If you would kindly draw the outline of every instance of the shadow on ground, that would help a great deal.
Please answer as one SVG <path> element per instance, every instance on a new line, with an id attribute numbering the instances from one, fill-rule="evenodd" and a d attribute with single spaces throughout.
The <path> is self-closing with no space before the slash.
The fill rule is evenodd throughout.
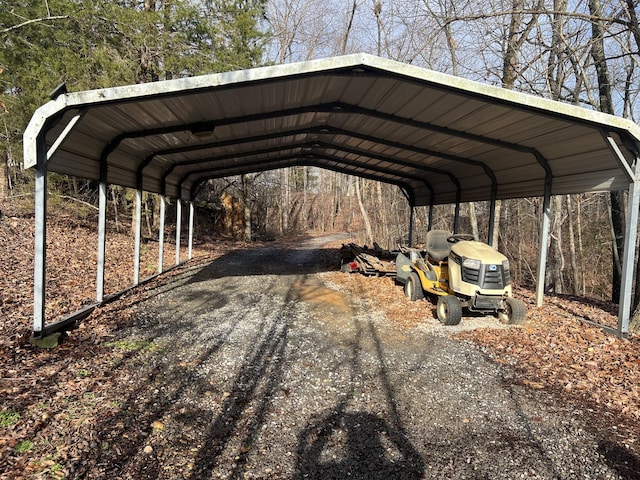
<path id="1" fill-rule="evenodd" d="M 232 252 L 211 262 L 187 268 L 160 286 L 139 292 L 108 312 L 113 317 L 133 312 L 111 339 L 71 359 L 57 358 L 60 373 L 96 356 L 95 363 L 60 391 L 48 418 L 31 434 L 37 449 L 31 455 L 63 467 L 70 479 L 161 479 L 260 478 L 313 479 L 336 478 L 377 479 L 458 478 L 511 478 L 532 472 L 530 478 L 572 478 L 563 472 L 565 457 L 553 458 L 541 434 L 536 402 L 521 403 L 516 390 L 500 380 L 496 367 L 478 353 L 444 337 L 424 337 L 391 347 L 384 339 L 383 324 L 376 324 L 367 310 L 337 302 L 332 310 L 319 301 L 310 307 L 299 300 L 324 299 L 321 282 L 308 274 L 338 269 L 329 261 L 333 252 L 319 253 L 317 249 L 269 248 Z M 596 447 L 609 468 L 619 476 L 601 478 L 636 478 L 640 461 L 616 444 L 602 442 Z M 41 389 L 57 381 L 53 377 L 38 384 Z M 44 460 L 39 460 L 39 474 L 44 475 Z M 101 355 L 110 365 L 99 366 Z"/>

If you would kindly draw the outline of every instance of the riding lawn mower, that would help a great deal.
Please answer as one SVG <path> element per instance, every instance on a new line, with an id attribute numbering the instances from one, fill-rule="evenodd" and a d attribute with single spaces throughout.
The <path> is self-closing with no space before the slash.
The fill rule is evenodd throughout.
<path id="1" fill-rule="evenodd" d="M 396 258 L 397 282 L 404 284 L 405 295 L 412 301 L 420 300 L 428 296 L 437 300 L 436 309 L 438 319 L 445 325 L 457 325 L 461 322 L 463 310 L 485 314 L 494 314 L 505 323 L 517 325 L 524 323 L 526 316 L 526 304 L 512 296 L 510 268 L 508 259 L 488 244 L 476 240 L 472 234 L 453 234 L 445 230 L 432 230 L 427 233 L 425 250 L 403 247 Z"/>

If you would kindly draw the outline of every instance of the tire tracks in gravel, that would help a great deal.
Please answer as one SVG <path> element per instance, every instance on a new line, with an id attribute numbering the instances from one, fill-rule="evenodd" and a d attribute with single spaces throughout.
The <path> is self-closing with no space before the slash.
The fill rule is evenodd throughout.
<path id="1" fill-rule="evenodd" d="M 144 341 L 153 347 L 130 357 L 120 380 L 133 386 L 123 397 L 119 412 L 101 426 L 113 432 L 101 439 L 103 449 L 93 464 L 85 467 L 84 477 L 93 478 L 108 465 L 110 478 L 266 478 L 299 479 L 315 478 L 410 479 L 426 478 L 477 479 L 615 479 L 630 478 L 628 463 L 607 456 L 601 438 L 587 427 L 581 412 L 557 403 L 553 397 L 519 385 L 511 371 L 488 360 L 476 346 L 452 339 L 445 330 L 419 327 L 404 330 L 387 322 L 381 310 L 359 298 L 348 298 L 330 283 L 333 273 L 318 253 L 323 244 L 338 239 L 334 236 L 311 239 L 292 247 L 276 245 L 231 252 L 186 277 L 175 287 L 136 307 L 137 324 L 120 332 L 121 341 Z"/>

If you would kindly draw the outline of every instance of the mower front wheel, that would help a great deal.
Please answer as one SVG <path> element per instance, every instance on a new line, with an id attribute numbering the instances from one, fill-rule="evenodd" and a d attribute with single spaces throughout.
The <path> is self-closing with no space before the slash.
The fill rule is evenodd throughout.
<path id="1" fill-rule="evenodd" d="M 411 272 L 408 276 L 404 287 L 404 291 L 405 295 L 409 300 L 414 301 L 420 300 L 424 298 L 424 294 L 419 276 L 415 272 Z"/>
<path id="2" fill-rule="evenodd" d="M 462 306 L 460 301 L 455 295 L 447 295 L 443 296 L 439 296 L 436 307 L 438 320 L 445 325 L 450 326 L 457 325 L 460 323 L 462 316 Z"/>
<path id="3" fill-rule="evenodd" d="M 505 306 L 503 311 L 499 312 L 499 319 L 504 323 L 512 325 L 521 325 L 525 322 L 526 316 L 526 306 L 524 302 L 518 299 L 509 296 L 505 301 Z"/>

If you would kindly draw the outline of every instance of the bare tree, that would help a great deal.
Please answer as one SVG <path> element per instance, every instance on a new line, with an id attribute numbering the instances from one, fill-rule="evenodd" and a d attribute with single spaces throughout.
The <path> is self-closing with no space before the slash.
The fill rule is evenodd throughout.
<path id="1" fill-rule="evenodd" d="M 599 110 L 611 114 L 615 114 L 614 106 L 612 97 L 610 76 L 606 56 L 604 43 L 605 27 L 601 19 L 602 14 L 600 0 L 588 0 L 589 12 L 594 18 L 591 22 L 592 39 L 591 48 L 591 55 L 597 75 L 599 98 Z M 624 246 L 625 217 L 624 208 L 624 192 L 618 191 L 610 193 L 612 236 L 613 266 L 612 287 L 612 301 L 617 302 L 620 294 L 621 269 L 620 254 L 623 250 Z"/>

